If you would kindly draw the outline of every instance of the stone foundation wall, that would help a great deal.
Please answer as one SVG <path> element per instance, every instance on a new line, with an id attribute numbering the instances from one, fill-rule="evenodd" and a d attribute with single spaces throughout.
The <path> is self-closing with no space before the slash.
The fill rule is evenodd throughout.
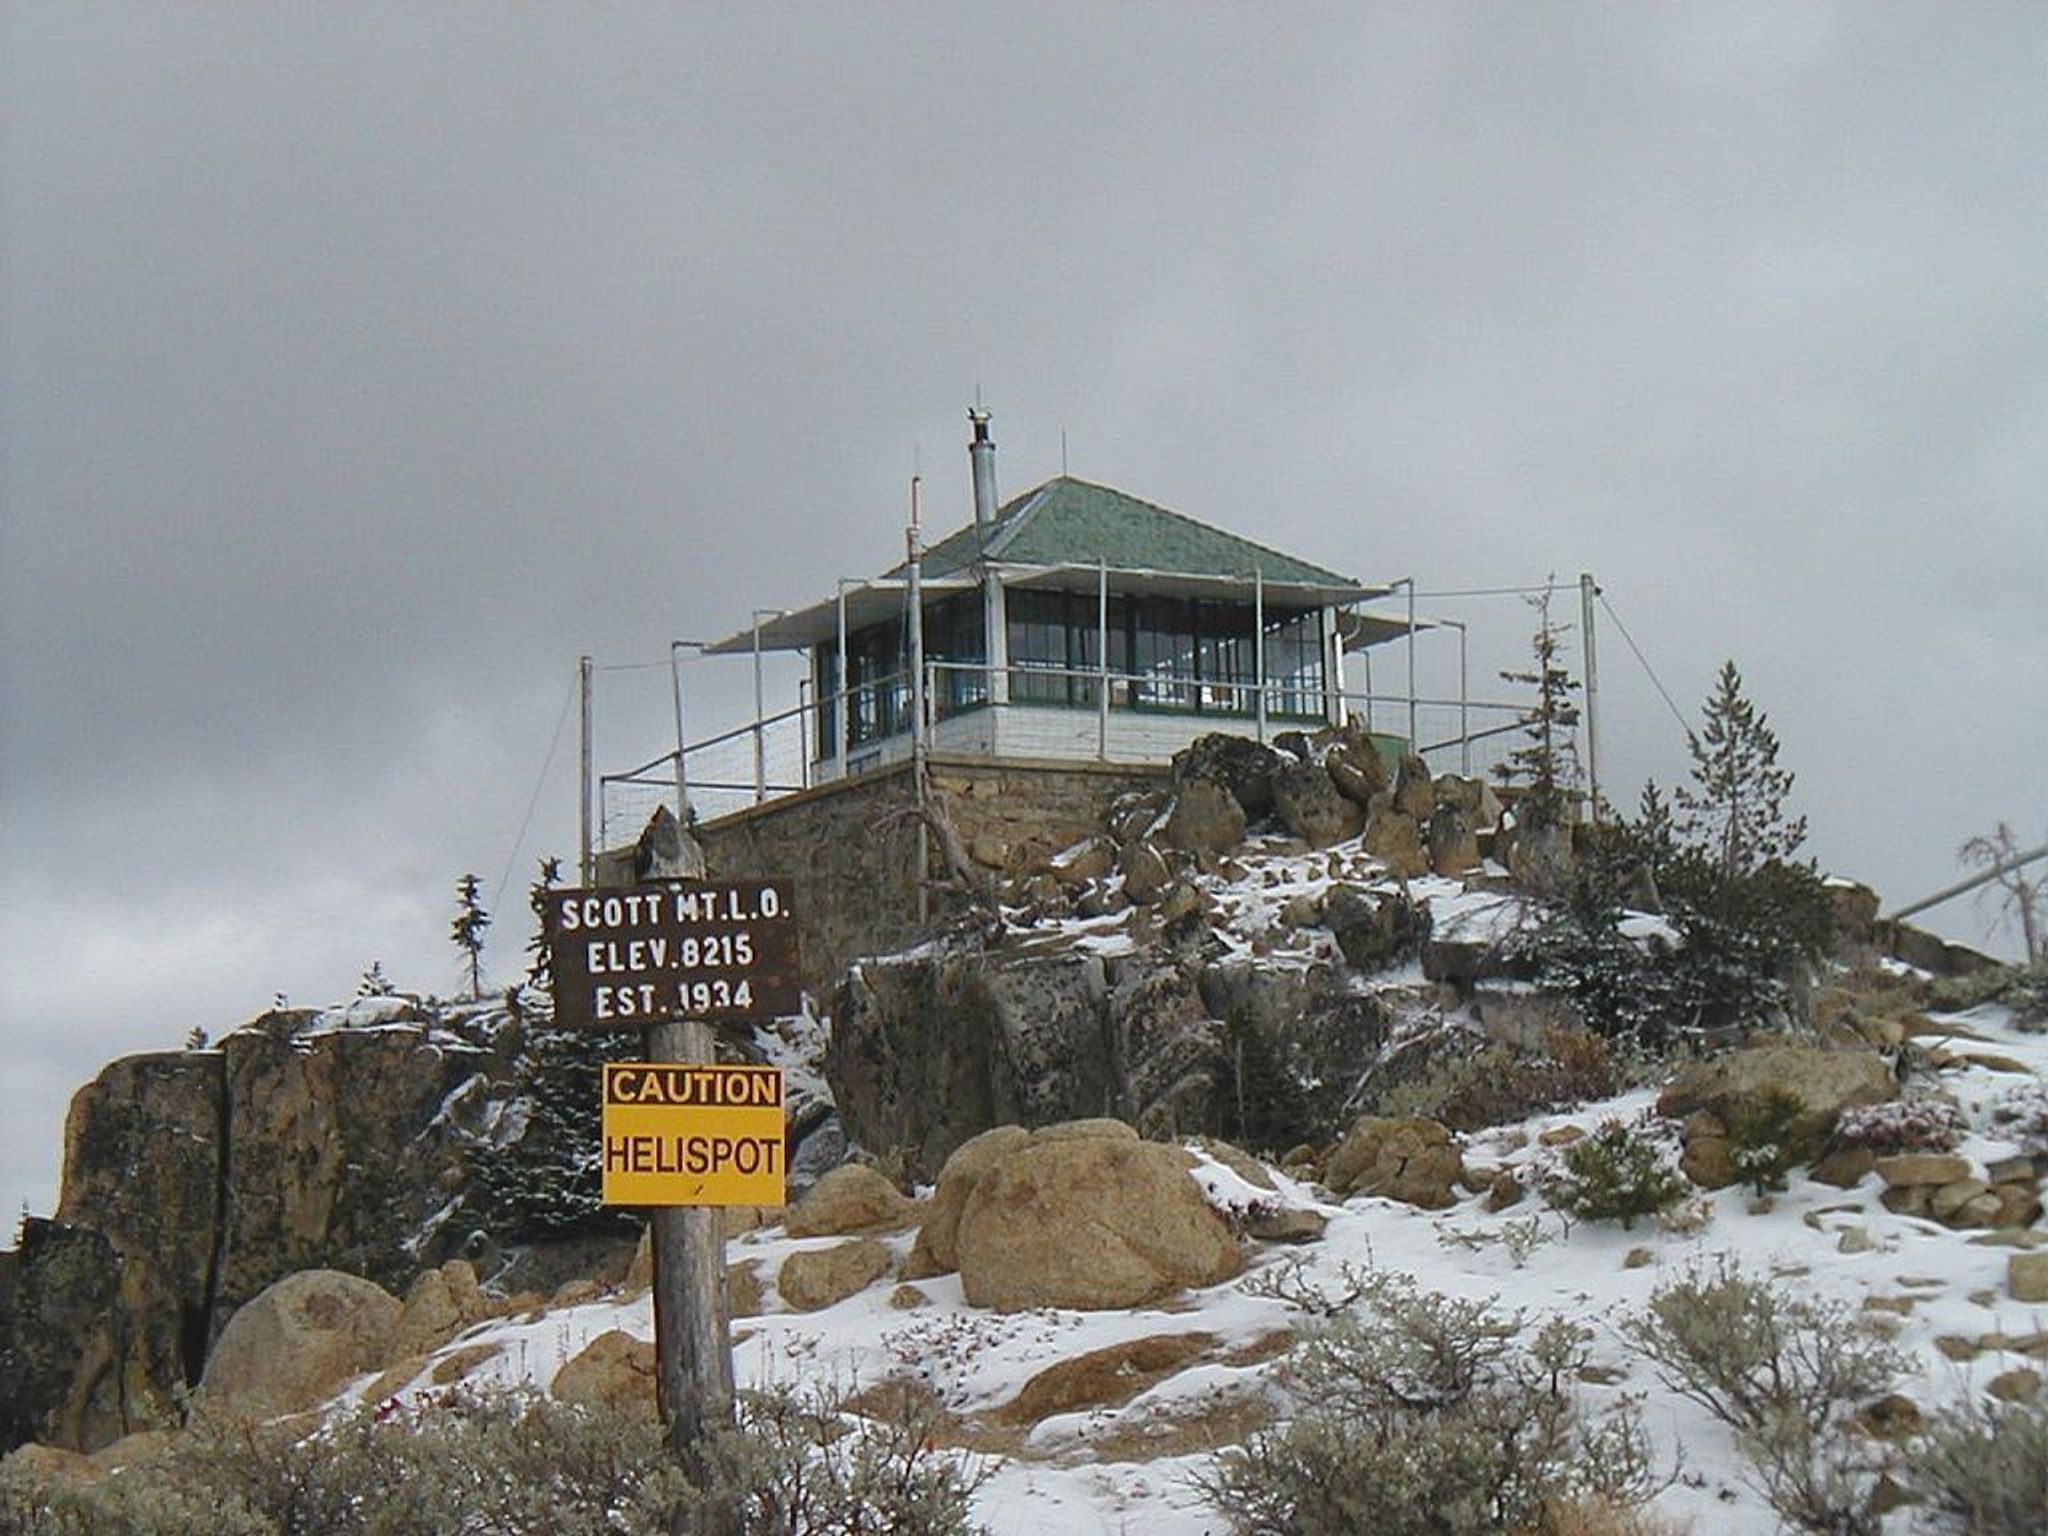
<path id="1" fill-rule="evenodd" d="M 909 765 L 903 764 L 787 797 L 703 824 L 697 830 L 711 870 L 719 876 L 747 878 L 785 877 L 797 881 L 805 983 L 816 996 L 826 996 L 850 960 L 904 946 L 921 936 L 917 912 L 918 827 Z M 1166 767 L 1019 762 L 933 755 L 930 778 L 970 855 L 993 873 L 1014 873 L 1100 830 L 1110 806 L 1124 792 L 1163 785 Z M 953 909 L 943 892 L 931 896 L 931 919 L 940 921 Z"/>

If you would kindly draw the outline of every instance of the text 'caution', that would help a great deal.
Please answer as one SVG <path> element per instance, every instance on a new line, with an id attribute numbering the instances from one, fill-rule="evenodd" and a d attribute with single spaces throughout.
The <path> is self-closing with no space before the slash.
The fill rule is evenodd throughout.
<path id="1" fill-rule="evenodd" d="M 666 1063 L 613 1062 L 604 1066 L 602 1116 L 602 1200 L 605 1205 L 666 1206 L 780 1205 L 784 1202 L 785 1127 L 782 1072 L 777 1068 Z"/>

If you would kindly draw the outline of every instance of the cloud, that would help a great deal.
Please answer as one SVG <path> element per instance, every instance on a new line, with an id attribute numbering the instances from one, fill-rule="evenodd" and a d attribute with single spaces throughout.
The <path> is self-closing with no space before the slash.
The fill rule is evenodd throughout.
<path id="1" fill-rule="evenodd" d="M 913 465 L 935 528 L 968 515 L 960 407 L 986 388 L 1008 492 L 1058 471 L 1065 428 L 1073 470 L 1368 578 L 1413 574 L 1434 590 L 1594 573 L 1685 711 L 1732 653 L 1784 738 L 1822 858 L 1908 898 L 1953 878 L 1955 844 L 2001 817 L 2034 825 L 2048 682 L 2048 543 L 2037 501 L 2048 459 L 2043 23 L 2037 8 L 1576 10 L 1382 6 L 1148 13 L 1066 5 L 1003 16 L 924 7 L 514 12 L 375 6 L 296 11 L 16 7 L 0 52 L 0 386 L 0 850 L 10 922 L 0 944 L 8 1041 L 33 1041 L 39 1086 L 7 1089 L 10 1164 L 57 1140 L 54 1079 L 83 1080 L 112 1053 L 228 1025 L 274 992 L 344 993 L 368 960 L 447 985 L 443 904 L 465 868 L 518 890 L 534 854 L 574 840 L 570 755 L 540 776 L 578 656 L 660 662 L 672 637 L 717 635 L 895 559 Z M 1606 760 L 1619 792 L 1684 770 L 1681 734 L 1626 647 L 1603 635 Z M 600 763 L 618 767 L 668 744 L 665 674 L 601 677 Z M 1476 679 L 1520 662 L 1529 616 L 1516 602 L 1445 603 L 1473 623 Z M 706 722 L 747 702 L 745 665 L 692 664 L 692 706 Z"/>

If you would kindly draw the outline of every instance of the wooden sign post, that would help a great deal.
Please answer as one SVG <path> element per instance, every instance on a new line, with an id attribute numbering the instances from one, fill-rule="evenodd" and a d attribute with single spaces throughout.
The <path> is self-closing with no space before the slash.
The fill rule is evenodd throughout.
<path id="1" fill-rule="evenodd" d="M 627 887 L 551 892 L 546 913 L 558 1027 L 605 1029 L 644 1028 L 646 1067 L 701 1067 L 707 1074 L 677 1074 L 674 1092 L 660 1079 L 626 1078 L 630 1063 L 606 1067 L 605 1100 L 645 1106 L 652 1094 L 682 1110 L 712 1080 L 718 1069 L 712 1021 L 781 1017 L 801 1011 L 794 901 L 788 882 L 690 879 Z M 735 1198 L 735 1191 L 758 1197 L 763 1188 L 712 1180 L 722 1138 L 687 1134 L 613 1137 L 608 1129 L 605 1158 L 622 1160 L 632 1197 L 617 1203 L 651 1206 L 658 1397 L 671 1448 L 695 1486 L 705 1487 L 707 1438 L 734 1422 L 734 1386 L 720 1205 L 774 1202 Z M 738 1509 L 706 1504 L 680 1519 L 676 1536 L 741 1536 Z M 779 1144 L 773 1160 L 776 1189 L 782 1172 Z M 774 1090 L 775 1114 L 781 1120 L 779 1072 Z M 758 1175 L 769 1156 L 762 1150 L 752 1161 Z"/>
<path id="2" fill-rule="evenodd" d="M 728 1295 L 725 1280 L 723 1217 L 719 1207 L 662 1206 L 652 1209 L 654 1323 L 658 1404 L 667 1428 L 670 1448 L 697 1488 L 709 1485 L 705 1449 L 712 1434 L 734 1424 L 735 1391 Z M 712 1026 L 700 1019 L 650 1025 L 645 1036 L 651 1060 L 706 1064 L 717 1060 Z M 701 1510 L 694 1536 L 741 1536 L 736 1510 L 708 1505 Z"/>

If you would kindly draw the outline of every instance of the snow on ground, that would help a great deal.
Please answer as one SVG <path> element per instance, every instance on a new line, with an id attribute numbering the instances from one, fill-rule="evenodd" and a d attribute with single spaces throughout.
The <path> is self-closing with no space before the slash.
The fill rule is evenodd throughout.
<path id="1" fill-rule="evenodd" d="M 1538 910 L 1527 897 L 1502 890 L 1468 886 L 1459 879 L 1428 875 L 1405 881 L 1390 875 L 1381 862 L 1349 845 L 1310 851 L 1291 839 L 1269 836 L 1250 839 L 1239 858 L 1227 859 L 1217 872 L 1190 877 L 1209 902 L 1207 929 L 1226 957 L 1248 958 L 1257 953 L 1264 965 L 1325 963 L 1340 958 L 1334 935 L 1320 925 L 1289 922 L 1286 909 L 1298 902 L 1320 903 L 1335 887 L 1349 884 L 1376 894 L 1403 894 L 1430 909 L 1434 936 L 1453 942 L 1492 946 L 1533 922 Z M 1140 946 L 1126 911 L 1095 916 L 1035 917 L 1030 926 L 1014 930 L 1013 940 L 1021 949 L 1076 950 L 1109 959 L 1133 954 Z M 1675 945 L 1676 931 L 1661 917 L 1628 913 L 1622 931 L 1640 940 L 1654 934 Z M 1419 983 L 1421 972 L 1412 967 L 1362 978 L 1375 989 Z M 915 957 L 931 945 L 901 950 L 898 958 Z"/>
<path id="2" fill-rule="evenodd" d="M 1617 1330 L 1661 1285 L 1727 1255 L 1805 1298 L 1838 1302 L 1892 1327 L 1913 1368 L 1898 1388 L 1924 1407 L 1955 1400 L 2028 1358 L 1993 1347 L 1966 1365 L 1945 1358 L 1936 1339 L 2048 1336 L 2048 1309 L 2010 1301 L 2005 1281 L 2009 1248 L 1882 1209 L 1875 1177 L 1846 1192 L 1799 1178 L 1762 1207 L 1742 1188 L 1695 1197 L 1696 1225 L 1568 1223 L 1537 1196 L 1496 1215 L 1469 1199 L 1448 1212 L 1426 1213 L 1376 1197 L 1332 1203 L 1311 1186 L 1280 1178 L 1276 1201 L 1314 1206 L 1329 1218 L 1325 1239 L 1301 1248 L 1255 1247 L 1243 1278 L 1148 1309 L 1095 1313 L 1047 1309 L 1003 1316 L 966 1305 L 957 1275 L 917 1282 L 927 1302 L 907 1311 L 892 1305 L 889 1279 L 816 1314 L 787 1311 L 772 1283 L 783 1257 L 842 1239 L 792 1239 L 772 1227 L 733 1240 L 727 1259 L 759 1263 L 768 1312 L 736 1322 L 736 1368 L 742 1384 L 823 1383 L 854 1389 L 905 1376 L 924 1383 L 947 1410 L 970 1418 L 1000 1407 L 1051 1362 L 1152 1334 L 1209 1333 L 1219 1341 L 1201 1363 L 1163 1379 L 1121 1407 L 1056 1415 L 1029 1429 L 1015 1451 L 995 1458 L 975 1511 L 997 1536 L 1200 1536 L 1225 1529 L 1192 1480 L 1209 1459 L 1201 1428 L 1228 1422 L 1231 1403 L 1277 1395 L 1271 1335 L 1312 1325 L 1296 1307 L 1260 1290 L 1277 1266 L 1299 1262 L 1302 1281 L 1340 1291 L 1346 1264 L 1409 1274 L 1423 1287 L 1523 1312 L 1528 1330 L 1560 1316 L 1592 1330 L 1594 1359 L 1618 1378 L 1582 1388 L 1590 1407 L 1635 1395 L 1663 1466 L 1677 1474 L 1656 1507 L 1715 1536 L 1767 1536 L 1779 1523 L 1747 1483 L 1726 1429 L 1663 1386 Z M 494 1343 L 499 1351 L 469 1379 L 547 1386 L 561 1365 L 609 1328 L 651 1338 L 651 1304 L 644 1292 L 478 1325 L 447 1348 Z M 2048 1036 L 2019 1033 L 2000 1008 L 1951 1017 L 1957 1045 L 1990 1059 L 1942 1073 L 1973 1128 L 1960 1152 L 1979 1164 L 2020 1150 L 1991 1113 L 2015 1085 L 2048 1079 Z M 1653 1097 L 1644 1091 L 1468 1138 L 1470 1163 L 1531 1169 L 1546 1155 L 1541 1132 L 1568 1123 L 1591 1129 L 1610 1114 L 1633 1119 Z M 1254 1198 L 1250 1185 L 1206 1155 L 1193 1175 L 1221 1208 Z M 900 1262 L 912 1243 L 907 1233 L 886 1240 Z M 402 1393 L 425 1391 L 426 1372 Z"/>

